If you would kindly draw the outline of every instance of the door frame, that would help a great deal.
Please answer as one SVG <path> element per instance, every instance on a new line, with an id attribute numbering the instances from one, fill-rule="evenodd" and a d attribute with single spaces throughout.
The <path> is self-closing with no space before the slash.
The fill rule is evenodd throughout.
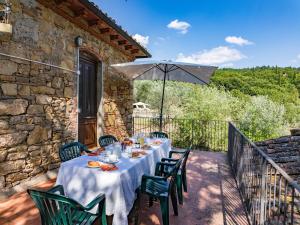
<path id="1" fill-rule="evenodd" d="M 97 94 L 96 101 L 96 108 L 97 106 L 96 115 L 96 140 L 97 140 L 99 136 L 103 134 L 103 128 L 104 130 L 103 123 L 103 71 L 103 62 L 99 56 L 93 51 L 87 48 L 84 47 L 79 49 L 78 65 L 78 69 L 79 69 L 80 59 L 83 59 L 94 62 L 96 67 L 96 96 Z M 77 136 L 79 139 L 79 123 L 80 121 L 79 116 L 79 112 L 78 110 L 77 117 Z M 79 88 L 80 84 L 78 83 L 78 89 L 77 102 L 79 108 Z M 98 140 L 96 144 L 97 146 L 99 145 Z M 78 82 L 81 82 L 80 81 L 79 76 L 78 78 Z"/>

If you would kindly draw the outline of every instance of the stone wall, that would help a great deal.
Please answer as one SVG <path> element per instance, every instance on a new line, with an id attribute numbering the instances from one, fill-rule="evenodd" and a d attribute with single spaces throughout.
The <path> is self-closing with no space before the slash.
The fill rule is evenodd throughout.
<path id="1" fill-rule="evenodd" d="M 258 142 L 255 144 L 270 156 L 282 169 L 300 183 L 300 136 L 285 136 L 275 139 L 273 139 L 260 142 Z"/>
<path id="2" fill-rule="evenodd" d="M 18 59 L 0 56 L 0 189 L 8 189 L 24 181 L 29 180 L 38 175 L 59 167 L 60 161 L 58 154 L 58 148 L 64 143 L 76 139 L 77 131 L 77 122 L 76 75 L 71 72 Z M 85 32 L 48 9 L 39 4 L 34 0 L 12 0 L 12 14 L 11 19 L 13 27 L 13 35 L 8 39 L 0 39 L 0 52 L 49 63 L 70 69 L 75 71 L 76 50 L 74 44 L 74 38 L 79 35 L 84 38 L 84 50 L 89 49 L 103 64 L 103 95 L 98 112 L 99 116 L 98 125 L 99 134 L 108 133 L 115 135 L 119 138 L 130 135 L 131 129 L 132 99 L 132 82 L 108 68 L 108 64 L 125 62 L 133 60 L 119 51 Z"/>

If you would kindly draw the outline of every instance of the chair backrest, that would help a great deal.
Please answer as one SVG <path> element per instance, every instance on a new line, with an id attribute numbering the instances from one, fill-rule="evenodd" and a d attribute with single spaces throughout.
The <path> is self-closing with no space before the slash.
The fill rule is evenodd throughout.
<path id="1" fill-rule="evenodd" d="M 175 165 L 170 172 L 170 180 L 169 191 L 171 191 L 171 189 L 176 185 L 175 181 L 176 182 L 178 172 L 181 166 L 183 159 L 183 157 L 181 157 L 176 163 Z"/>
<path id="2" fill-rule="evenodd" d="M 168 134 L 167 134 L 163 132 L 155 131 L 157 132 L 152 132 L 150 133 L 150 137 L 155 138 L 168 138 Z"/>
<path id="3" fill-rule="evenodd" d="M 105 136 L 100 136 L 98 142 L 99 140 L 99 144 L 101 147 L 105 147 L 116 142 L 118 142 L 117 138 L 115 136 L 111 135 L 103 135 Z"/>
<path id="4" fill-rule="evenodd" d="M 42 191 L 34 190 L 30 189 L 26 192 L 30 195 L 39 211 L 43 225 L 64 225 L 77 224 L 78 221 L 74 221 L 74 215 L 77 214 L 87 218 L 91 216 L 91 215 L 83 210 L 81 205 L 74 200 L 68 198 L 64 196 Z"/>
<path id="5" fill-rule="evenodd" d="M 87 147 L 79 142 L 73 142 L 66 144 L 60 147 L 59 151 L 59 155 L 62 162 L 64 162 L 72 159 L 75 158 L 79 157 L 83 151 L 87 150 Z"/>
<path id="6" fill-rule="evenodd" d="M 185 153 L 183 157 L 182 166 L 182 170 L 185 171 L 186 169 L 186 165 L 188 158 L 189 155 L 191 150 L 192 149 L 188 148 Z"/>

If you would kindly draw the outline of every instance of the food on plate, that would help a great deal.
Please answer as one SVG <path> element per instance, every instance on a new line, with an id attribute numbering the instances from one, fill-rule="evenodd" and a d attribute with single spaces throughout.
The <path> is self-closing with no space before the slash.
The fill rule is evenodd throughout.
<path id="1" fill-rule="evenodd" d="M 125 138 L 123 142 L 121 143 L 125 146 L 132 146 L 133 145 L 133 141 L 128 138 Z"/>
<path id="2" fill-rule="evenodd" d="M 144 155 L 148 155 L 147 154 L 145 151 L 141 150 L 135 150 L 137 151 L 132 151 L 132 158 L 136 158 L 140 157 Z"/>
<path id="3" fill-rule="evenodd" d="M 99 162 L 95 161 L 88 161 L 88 166 L 91 167 L 99 167 Z"/>
<path id="4" fill-rule="evenodd" d="M 136 152 L 132 152 L 132 158 L 136 158 L 140 156 L 139 152 L 135 151 Z"/>
<path id="5" fill-rule="evenodd" d="M 147 150 L 151 149 L 151 146 L 146 144 L 142 146 L 143 151 L 144 150 Z"/>
<path id="6" fill-rule="evenodd" d="M 104 151 L 104 148 L 100 147 L 102 148 L 98 148 L 98 149 L 93 151 L 90 153 L 88 153 L 88 156 L 97 156 L 102 152 Z"/>
<path id="7" fill-rule="evenodd" d="M 99 168 L 100 166 L 101 170 L 106 171 L 111 171 L 119 169 L 118 168 L 118 167 L 112 164 L 109 164 L 100 162 L 99 164 Z"/>
<path id="8" fill-rule="evenodd" d="M 152 142 L 152 145 L 158 145 L 162 144 L 162 141 L 158 140 L 156 140 Z"/>

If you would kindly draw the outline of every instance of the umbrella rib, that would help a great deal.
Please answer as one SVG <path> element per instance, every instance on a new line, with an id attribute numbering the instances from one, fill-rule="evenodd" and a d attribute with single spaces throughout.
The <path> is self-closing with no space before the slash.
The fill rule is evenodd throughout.
<path id="1" fill-rule="evenodd" d="M 158 64 L 154 65 L 150 68 L 142 73 L 135 77 L 134 79 L 136 79 L 149 71 L 158 66 L 156 65 Z"/>
<path id="2" fill-rule="evenodd" d="M 174 65 L 173 65 L 168 72 L 171 72 L 176 70 L 180 67 L 178 67 Z M 173 69 L 172 70 L 173 67 L 177 67 Z"/>
<path id="3" fill-rule="evenodd" d="M 166 71 L 162 69 L 160 67 L 161 64 L 162 66 L 161 62 L 160 64 L 156 64 L 156 67 L 161 71 L 164 73 Z"/>
<path id="4" fill-rule="evenodd" d="M 169 69 L 168 72 L 171 72 L 175 70 L 172 68 L 177 66 L 173 64 L 172 65 Z M 174 69 L 176 70 L 178 68 Z"/>
<path id="5" fill-rule="evenodd" d="M 209 85 L 208 84 L 208 83 L 203 80 L 200 78 L 199 78 L 193 74 L 179 66 L 177 66 L 178 68 L 192 76 L 199 80 L 205 84 Z"/>

